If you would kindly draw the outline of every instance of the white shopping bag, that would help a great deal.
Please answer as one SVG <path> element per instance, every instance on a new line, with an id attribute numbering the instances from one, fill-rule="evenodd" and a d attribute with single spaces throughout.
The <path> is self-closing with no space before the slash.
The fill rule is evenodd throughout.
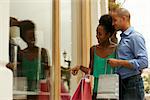
<path id="1" fill-rule="evenodd" d="M 105 70 L 105 74 L 104 75 L 100 75 L 99 78 L 98 91 L 97 98 L 100 99 L 115 99 L 119 100 L 119 75 L 115 74 L 106 74 L 107 66 L 107 65 L 106 63 Z"/>

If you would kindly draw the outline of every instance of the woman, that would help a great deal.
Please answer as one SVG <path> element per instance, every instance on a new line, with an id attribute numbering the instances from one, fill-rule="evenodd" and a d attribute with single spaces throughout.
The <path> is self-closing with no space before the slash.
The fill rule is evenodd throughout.
<path id="1" fill-rule="evenodd" d="M 113 26 L 112 25 L 112 17 L 109 15 L 104 15 L 100 17 L 99 24 L 96 31 L 97 31 L 96 38 L 97 36 L 98 44 L 91 47 L 90 50 L 90 61 L 89 68 L 82 66 L 83 65 L 77 66 L 71 69 L 72 74 L 75 75 L 76 75 L 79 70 L 83 71 L 86 75 L 87 74 L 90 72 L 94 77 L 94 84 L 92 100 L 96 100 L 98 84 L 98 79 L 101 74 L 110 74 L 112 69 L 111 66 L 106 64 L 107 63 L 107 59 L 111 58 L 115 58 L 115 52 L 117 39 L 116 38 Z M 107 69 L 106 73 L 105 72 L 105 67 L 107 67 Z"/>
<path id="2" fill-rule="evenodd" d="M 30 91 L 35 91 L 35 93 L 38 89 L 38 85 L 40 80 L 46 78 L 46 74 L 49 75 L 48 57 L 46 50 L 43 48 L 40 49 L 40 48 L 35 45 L 35 26 L 33 22 L 29 20 L 25 20 L 20 22 L 20 34 L 23 39 L 27 44 L 27 48 L 24 49 L 19 51 L 18 60 L 18 64 L 17 68 L 18 76 L 22 76 L 27 78 L 27 83 L 28 85 L 27 90 Z M 37 100 L 37 97 L 35 96 L 28 96 L 27 99 L 30 100 Z"/>

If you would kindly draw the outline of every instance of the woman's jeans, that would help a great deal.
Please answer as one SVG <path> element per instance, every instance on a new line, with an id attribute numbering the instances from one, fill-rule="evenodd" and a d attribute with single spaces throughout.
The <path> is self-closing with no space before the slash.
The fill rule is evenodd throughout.
<path id="1" fill-rule="evenodd" d="M 144 100 L 144 88 L 143 81 L 141 75 L 135 75 L 137 76 L 133 76 L 122 80 L 120 80 L 120 99 L 118 100 Z"/>

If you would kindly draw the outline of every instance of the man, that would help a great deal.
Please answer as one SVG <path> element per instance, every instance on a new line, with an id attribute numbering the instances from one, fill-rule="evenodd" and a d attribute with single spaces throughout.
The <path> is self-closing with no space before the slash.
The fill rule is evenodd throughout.
<path id="1" fill-rule="evenodd" d="M 131 28 L 130 21 L 130 14 L 127 9 L 122 8 L 118 8 L 117 10 L 111 12 L 111 14 L 113 18 L 113 24 L 116 30 L 118 31 L 122 31 L 121 35 L 121 39 L 118 45 L 117 51 L 117 55 L 118 59 L 109 59 L 108 62 L 111 66 L 116 67 L 117 70 L 116 71 L 120 76 L 121 80 L 120 81 L 120 90 L 121 95 L 120 96 L 120 100 L 144 100 L 144 88 L 143 81 L 141 75 L 143 69 L 148 67 L 148 58 L 146 49 L 145 45 L 145 41 L 143 37 L 140 33 L 136 32 L 132 26 Z"/>

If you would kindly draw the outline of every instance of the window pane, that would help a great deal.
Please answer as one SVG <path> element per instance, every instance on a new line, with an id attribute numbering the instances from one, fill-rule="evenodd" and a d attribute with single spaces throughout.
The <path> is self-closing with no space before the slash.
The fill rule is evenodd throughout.
<path id="1" fill-rule="evenodd" d="M 71 34 L 72 34 L 71 31 L 71 0 L 61 0 L 61 99 L 64 100 L 70 100 L 70 94 L 69 94 L 71 86 L 70 88 L 70 81 L 71 75 L 69 71 L 67 70 L 70 68 L 71 60 Z"/>
<path id="2" fill-rule="evenodd" d="M 52 54 L 51 52 L 52 50 L 52 0 L 10 0 L 10 44 L 9 54 L 10 62 L 15 63 L 15 67 L 13 69 L 14 78 L 13 89 L 13 99 L 22 100 L 26 99 L 29 100 L 50 100 L 51 96 L 50 93 L 52 85 L 52 80 L 51 76 L 53 71 L 52 70 L 51 65 L 52 59 L 50 59 Z"/>

